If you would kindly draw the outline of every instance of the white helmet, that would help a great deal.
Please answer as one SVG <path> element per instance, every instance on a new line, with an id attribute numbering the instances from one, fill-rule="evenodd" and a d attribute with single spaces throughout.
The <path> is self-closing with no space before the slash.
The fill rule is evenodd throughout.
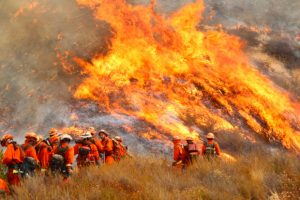
<path id="1" fill-rule="evenodd" d="M 102 129 L 101 129 L 98 134 L 100 135 L 101 134 L 106 134 L 104 135 L 109 136 L 109 134 L 106 130 Z"/>
<path id="2" fill-rule="evenodd" d="M 115 136 L 115 140 L 122 142 L 122 138 L 119 136 Z"/>
<path id="3" fill-rule="evenodd" d="M 206 138 L 209 139 L 214 139 L 215 138 L 214 134 L 210 132 L 210 133 L 207 134 Z"/>
<path id="4" fill-rule="evenodd" d="M 91 132 L 88 131 L 86 132 L 82 135 L 80 137 L 83 139 L 92 138 L 92 136 Z"/>
<path id="5" fill-rule="evenodd" d="M 71 142 L 72 138 L 70 135 L 67 134 L 63 134 L 60 136 L 60 140 L 69 139 Z"/>

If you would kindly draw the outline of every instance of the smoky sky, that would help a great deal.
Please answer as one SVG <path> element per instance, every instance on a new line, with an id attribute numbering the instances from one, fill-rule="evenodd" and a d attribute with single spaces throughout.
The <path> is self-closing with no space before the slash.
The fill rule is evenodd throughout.
<path id="1" fill-rule="evenodd" d="M 77 102 L 72 98 L 72 93 L 82 79 L 81 71 L 71 59 L 75 56 L 90 60 L 94 55 L 106 53 L 109 46 L 109 39 L 114 33 L 106 22 L 94 19 L 92 11 L 87 8 L 79 7 L 74 0 L 40 0 L 31 8 L 29 0 L 0 0 L 0 131 L 5 132 L 11 132 L 22 134 L 29 130 L 37 131 L 43 133 L 52 126 L 63 126 L 72 125 L 69 119 L 70 115 L 76 107 Z M 281 86 L 291 91 L 296 95 L 300 94 L 300 69 L 299 59 L 300 55 L 299 44 L 293 39 L 299 34 L 300 26 L 300 0 L 293 0 L 281 1 L 275 0 L 255 1 L 237 0 L 206 0 L 206 10 L 203 24 L 211 26 L 222 23 L 225 27 L 231 27 L 237 24 L 262 26 L 266 26 L 275 31 L 266 39 L 262 41 L 259 35 L 247 32 L 228 30 L 246 40 L 254 47 L 259 47 L 259 51 L 272 57 L 270 63 L 266 63 L 265 60 L 254 59 L 254 64 Z M 156 10 L 167 15 L 193 0 L 158 0 Z M 132 4 L 146 4 L 150 1 L 140 0 L 127 0 Z M 281 63 L 282 71 L 277 72 L 272 59 Z M 213 19 L 208 18 L 214 13 Z"/>

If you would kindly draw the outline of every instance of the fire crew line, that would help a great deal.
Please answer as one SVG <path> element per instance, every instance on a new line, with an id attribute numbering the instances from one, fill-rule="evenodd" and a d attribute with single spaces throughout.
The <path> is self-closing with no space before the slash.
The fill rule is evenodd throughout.
<path id="1" fill-rule="evenodd" d="M 97 133 L 93 127 L 89 127 L 84 133 L 75 139 L 75 145 L 71 146 L 72 137 L 67 134 L 59 134 L 57 129 L 51 128 L 46 139 L 39 135 L 33 132 L 26 133 L 24 144 L 18 145 L 11 134 L 5 134 L 1 139 L 1 145 L 6 148 L 3 157 L 2 163 L 8 168 L 7 174 L 7 181 L 9 185 L 20 185 L 21 178 L 31 177 L 36 174 L 43 175 L 61 175 L 66 182 L 73 173 L 73 164 L 75 156 L 78 170 L 90 166 L 99 166 L 103 163 L 110 165 L 121 160 L 126 157 L 131 157 L 127 151 L 127 146 L 124 145 L 121 137 L 117 136 L 112 138 L 107 131 L 101 130 Z M 173 167 L 180 169 L 184 169 L 196 162 L 200 155 L 210 160 L 220 156 L 220 148 L 217 142 L 214 142 L 214 133 L 208 133 L 206 137 L 207 141 L 202 145 L 202 155 L 191 137 L 186 138 L 187 145 L 184 146 L 178 137 L 173 138 L 174 148 L 174 157 Z M 4 180 L 0 179 L 0 193 L 9 194 L 8 186 Z"/>

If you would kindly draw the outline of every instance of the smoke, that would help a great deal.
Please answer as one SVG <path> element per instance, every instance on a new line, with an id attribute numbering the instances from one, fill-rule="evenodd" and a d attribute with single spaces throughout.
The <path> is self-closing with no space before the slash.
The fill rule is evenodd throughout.
<path id="1" fill-rule="evenodd" d="M 74 67 L 67 64 L 72 61 L 73 54 L 87 59 L 96 53 L 101 53 L 106 46 L 105 42 L 110 32 L 109 26 L 103 22 L 95 21 L 90 11 L 86 9 L 79 8 L 75 2 L 66 0 L 37 1 L 16 0 L 12 1 L 0 1 L 0 52 L 0 93 L 1 97 L 0 106 L 0 130 L 23 134 L 27 130 L 44 131 L 52 126 L 63 126 L 69 123 L 69 117 L 72 110 L 72 89 L 79 80 L 79 72 L 73 68 L 71 74 L 69 67 Z"/>
<path id="2" fill-rule="evenodd" d="M 72 98 L 73 91 L 83 78 L 72 59 L 75 56 L 88 60 L 97 54 L 102 54 L 107 51 L 109 44 L 109 39 L 113 33 L 110 27 L 106 22 L 95 20 L 91 10 L 79 7 L 75 1 L 67 0 L 39 0 L 35 1 L 23 0 L 11 0 L 9 1 L 0 1 L 0 122 L 0 131 L 21 134 L 30 130 L 45 133 L 51 126 L 60 127 L 72 125 L 79 123 L 84 126 L 96 124 L 96 128 L 106 128 L 125 137 L 126 132 L 121 129 L 125 122 L 131 123 L 135 126 L 139 125 L 135 119 L 121 120 L 118 129 L 112 129 L 111 124 L 119 124 L 114 117 L 103 115 L 99 117 L 99 109 L 83 108 L 81 102 L 77 102 Z M 295 41 L 295 37 L 299 34 L 300 24 L 300 2 L 296 0 L 280 1 L 275 0 L 255 1 L 222 0 L 218 1 L 206 0 L 206 10 L 204 18 L 204 24 L 212 27 L 222 23 L 226 30 L 245 39 L 250 44 L 248 51 L 254 64 L 263 72 L 281 86 L 300 95 L 300 44 Z M 157 0 L 156 12 L 168 14 L 194 0 Z M 244 30 L 237 30 L 231 27 L 238 25 L 268 27 L 272 29 L 272 33 L 266 35 Z M 132 135 L 126 135 L 131 144 L 147 143 L 147 141 Z M 149 4 L 150 0 L 128 0 L 132 5 Z M 73 112 L 79 114 L 80 123 L 69 118 Z M 133 148 L 139 151 L 144 151 L 144 146 L 137 145 Z M 164 146 L 158 142 L 157 148 L 164 152 Z"/>
<path id="3" fill-rule="evenodd" d="M 276 83 L 280 86 L 290 91 L 299 97 L 300 93 L 300 83 L 299 79 L 300 65 L 300 43 L 299 39 L 300 21 L 299 22 L 300 14 L 300 1 L 296 0 L 279 1 L 275 0 L 269 0 L 261 1 L 257 0 L 253 1 L 223 0 L 220 1 L 206 0 L 206 5 L 207 5 L 204 23 L 213 26 L 218 24 L 222 24 L 228 32 L 238 35 L 248 43 L 249 57 L 260 70 L 271 78 Z M 268 33 L 259 33 L 246 28 L 245 27 L 255 27 L 258 29 L 262 29 L 266 28 L 272 31 Z M 238 25 L 243 26 L 244 28 L 240 29 L 232 28 Z"/>

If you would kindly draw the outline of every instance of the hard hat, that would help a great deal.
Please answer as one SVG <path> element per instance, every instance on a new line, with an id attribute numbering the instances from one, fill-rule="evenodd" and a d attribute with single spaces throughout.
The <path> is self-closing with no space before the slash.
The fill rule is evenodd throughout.
<path id="1" fill-rule="evenodd" d="M 88 131 L 86 132 L 82 135 L 80 137 L 83 139 L 92 138 L 92 136 L 91 132 Z"/>
<path id="2" fill-rule="evenodd" d="M 89 127 L 88 130 L 93 136 L 96 132 L 94 127 Z"/>
<path id="3" fill-rule="evenodd" d="M 5 145 L 7 141 L 8 140 L 12 140 L 13 138 L 14 137 L 10 134 L 4 134 L 1 139 L 1 146 L 5 146 Z"/>
<path id="4" fill-rule="evenodd" d="M 71 141 L 72 139 L 73 138 L 69 135 L 67 134 L 63 134 L 60 136 L 60 140 L 64 140 L 67 139 Z"/>
<path id="5" fill-rule="evenodd" d="M 13 139 L 13 136 L 10 134 L 4 134 L 1 139 L 1 141 L 6 141 L 10 139 Z"/>
<path id="6" fill-rule="evenodd" d="M 210 132 L 210 134 L 209 132 L 206 136 L 207 139 L 214 139 L 215 138 L 214 134 Z"/>
<path id="7" fill-rule="evenodd" d="M 188 137 L 187 136 L 186 141 L 192 141 L 195 140 L 191 137 Z"/>
<path id="8" fill-rule="evenodd" d="M 43 136 L 42 135 L 38 135 L 37 138 L 38 141 L 42 141 L 43 140 Z"/>
<path id="9" fill-rule="evenodd" d="M 109 136 L 109 133 L 102 129 L 99 131 L 99 135 L 102 134 L 106 134 L 104 135 Z"/>
<path id="10" fill-rule="evenodd" d="M 180 141 L 180 138 L 177 136 L 176 135 L 173 139 L 173 141 Z"/>
<path id="11" fill-rule="evenodd" d="M 122 142 L 122 138 L 119 136 L 115 136 L 115 140 Z"/>
<path id="12" fill-rule="evenodd" d="M 32 139 L 33 139 L 37 140 L 38 138 L 37 134 L 33 132 L 28 132 L 25 134 L 25 138 Z"/>
<path id="13" fill-rule="evenodd" d="M 51 137 L 58 134 L 58 130 L 54 128 L 51 128 L 49 132 L 49 136 Z"/>

